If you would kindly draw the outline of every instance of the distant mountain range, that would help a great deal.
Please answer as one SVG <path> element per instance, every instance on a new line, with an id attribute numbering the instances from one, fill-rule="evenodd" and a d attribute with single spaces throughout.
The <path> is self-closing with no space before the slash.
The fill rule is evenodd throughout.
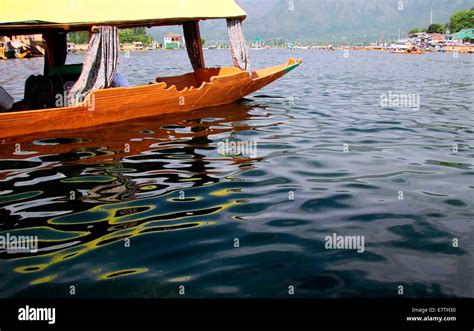
<path id="1" fill-rule="evenodd" d="M 340 43 L 359 41 L 379 41 L 383 33 L 385 40 L 398 38 L 399 28 L 404 35 L 413 28 L 426 27 L 430 24 L 431 12 L 433 12 L 433 23 L 447 23 L 454 12 L 474 7 L 474 0 L 291 0 L 236 0 L 248 14 L 244 24 L 244 31 L 248 40 L 258 37 L 265 39 L 281 38 L 290 41 L 310 41 L 323 44 L 327 42 Z M 226 26 L 224 21 L 206 21 L 201 24 L 201 32 L 204 38 L 210 42 L 227 40 Z M 160 40 L 165 33 L 172 31 L 180 32 L 179 27 L 153 28 L 150 33 Z"/>

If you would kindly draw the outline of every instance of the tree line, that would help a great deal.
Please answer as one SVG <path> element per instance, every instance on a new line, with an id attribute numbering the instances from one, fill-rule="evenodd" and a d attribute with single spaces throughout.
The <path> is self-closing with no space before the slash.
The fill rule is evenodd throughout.
<path id="1" fill-rule="evenodd" d="M 435 23 L 431 24 L 428 28 L 418 28 L 410 30 L 410 33 L 418 33 L 422 32 L 433 33 L 444 33 L 449 30 L 451 33 L 455 33 L 465 29 L 474 27 L 474 7 L 470 8 L 472 9 L 457 12 L 451 17 L 449 23 L 445 24 Z"/>
<path id="2" fill-rule="evenodd" d="M 135 28 L 119 29 L 119 39 L 120 43 L 142 42 L 143 44 L 147 46 L 153 42 L 153 37 L 147 35 L 145 27 L 138 27 L 140 28 Z M 68 41 L 77 44 L 87 44 L 89 41 L 89 31 L 81 31 L 79 32 L 74 32 L 68 33 Z"/>

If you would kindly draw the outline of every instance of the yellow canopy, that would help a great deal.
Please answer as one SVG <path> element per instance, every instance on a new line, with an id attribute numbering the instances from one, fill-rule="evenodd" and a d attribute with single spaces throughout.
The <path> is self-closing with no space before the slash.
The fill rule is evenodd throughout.
<path id="1" fill-rule="evenodd" d="M 0 0 L 0 31 L 3 30 L 59 28 L 67 30 L 75 30 L 93 25 L 104 24 L 116 25 L 120 27 L 133 26 L 144 26 L 178 24 L 185 21 L 201 19 L 236 18 L 245 18 L 246 14 L 233 0 Z"/>

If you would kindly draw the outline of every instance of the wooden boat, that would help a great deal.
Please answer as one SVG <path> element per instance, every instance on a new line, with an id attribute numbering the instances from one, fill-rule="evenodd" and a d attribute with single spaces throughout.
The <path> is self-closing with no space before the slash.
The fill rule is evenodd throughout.
<path id="1" fill-rule="evenodd" d="M 27 50 L 23 52 L 22 52 L 17 55 L 17 58 L 21 59 L 26 58 L 32 57 L 32 52 L 28 50 Z"/>
<path id="2" fill-rule="evenodd" d="M 8 50 L 10 51 L 5 50 L 5 47 L 1 46 L 0 47 L 0 59 L 4 59 L 5 60 L 15 58 L 15 54 L 14 51 Z"/>
<path id="3" fill-rule="evenodd" d="M 394 51 L 391 53 L 396 54 L 408 54 L 417 55 L 424 54 L 425 52 L 421 50 L 407 51 L 403 50 L 405 51 Z"/>
<path id="4" fill-rule="evenodd" d="M 260 89 L 281 77 L 298 66 L 303 61 L 290 58 L 287 63 L 264 69 L 248 71 L 235 67 L 209 68 L 198 68 L 193 72 L 178 76 L 157 78 L 157 83 L 141 86 L 97 89 L 89 93 L 83 102 L 73 106 L 65 107 L 0 113 L 0 138 L 4 138 L 30 134 L 36 132 L 76 129 L 124 121 L 135 118 L 165 115 L 232 103 Z M 144 26 L 172 25 L 195 22 L 199 33 L 198 21 L 206 19 L 244 19 L 246 14 L 233 0 L 209 0 L 193 1 L 163 0 L 155 4 L 145 0 L 136 0 L 132 2 L 120 0 L 105 0 L 97 3 L 92 20 L 87 0 L 76 0 L 72 9 L 67 2 L 56 0 L 49 0 L 47 4 L 54 4 L 55 8 L 38 4 L 35 0 L 25 0 L 0 13 L 0 33 L 18 34 L 43 33 L 46 37 L 51 33 L 87 30 L 99 25 L 112 25 L 122 28 Z M 45 37 L 48 53 L 53 53 L 56 49 L 54 44 Z M 54 56 L 47 56 L 44 61 L 49 61 L 49 66 L 54 67 Z"/>
<path id="5" fill-rule="evenodd" d="M 8 41 L 9 47 L 6 47 L 7 43 L 5 42 L 0 42 L 0 58 L 5 60 L 10 59 L 18 58 L 20 59 L 32 57 L 34 55 L 32 51 L 29 46 L 20 41 Z M 8 51 L 5 49 L 9 49 Z"/>
<path id="6" fill-rule="evenodd" d="M 82 104 L 74 107 L 67 107 L 5 113 L 0 113 L 0 137 L 7 137 L 54 130 L 74 129 L 104 124 L 111 122 L 125 121 L 132 118 L 145 117 L 186 111 L 230 103 L 238 100 L 258 90 L 281 77 L 299 65 L 300 61 L 291 59 L 285 64 L 248 73 L 235 67 L 229 67 L 209 69 L 201 69 L 181 76 L 158 78 L 159 83 L 136 87 L 104 89 L 93 91 Z M 94 102 L 94 109 L 89 108 Z"/>

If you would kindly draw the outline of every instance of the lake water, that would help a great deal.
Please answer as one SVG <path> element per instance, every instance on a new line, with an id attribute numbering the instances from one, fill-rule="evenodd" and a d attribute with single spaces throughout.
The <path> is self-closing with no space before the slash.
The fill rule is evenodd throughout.
<path id="1" fill-rule="evenodd" d="M 287 297 L 291 285 L 297 297 L 395 297 L 402 285 L 405 297 L 473 297 L 474 203 L 474 100 L 473 73 L 474 55 L 453 54 L 396 55 L 382 52 L 297 50 L 251 51 L 252 67 L 259 68 L 284 63 L 289 57 L 303 58 L 304 64 L 278 81 L 235 104 L 169 117 L 134 121 L 97 128 L 0 141 L 0 236 L 38 236 L 39 245 L 37 253 L 0 250 L 0 297 L 69 297 L 73 285 L 77 297 L 179 297 L 179 286 L 185 285 L 185 297 Z M 184 51 L 152 51 L 121 56 L 119 71 L 134 84 L 148 83 L 156 77 L 186 72 L 191 69 Z M 0 61 L 0 85 L 20 100 L 26 77 L 42 72 L 43 58 Z M 217 149 L 224 138 L 257 145 L 256 156 L 221 154 Z M 364 250 L 360 253 L 353 249 L 328 249 L 326 236 L 339 235 L 364 239 Z M 206 51 L 207 66 L 229 65 L 231 60 L 226 50 Z M 414 102 L 401 107 L 393 101 L 400 97 Z M 72 55 L 69 62 L 80 62 L 82 56 Z M 388 104 L 381 104 L 385 96 L 392 98 Z"/>

